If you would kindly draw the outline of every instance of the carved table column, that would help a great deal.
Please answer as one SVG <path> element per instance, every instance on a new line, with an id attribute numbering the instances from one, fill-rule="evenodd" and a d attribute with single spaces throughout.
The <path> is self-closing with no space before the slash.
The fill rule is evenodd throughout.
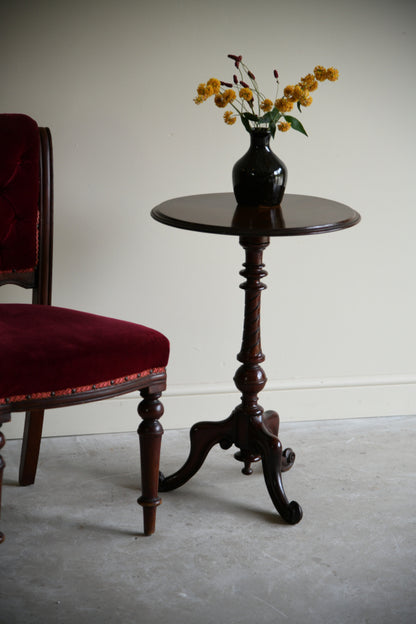
<path id="1" fill-rule="evenodd" d="M 287 500 L 282 481 L 282 473 L 292 467 L 296 454 L 289 448 L 284 450 L 279 439 L 279 417 L 276 411 L 264 411 L 258 401 L 258 395 L 265 386 L 267 379 L 261 364 L 266 360 L 262 351 L 260 327 L 261 293 L 266 287 L 262 280 L 267 274 L 263 260 L 263 252 L 269 244 L 271 236 L 290 236 L 323 233 L 349 228 L 360 221 L 359 214 L 343 204 L 320 198 L 296 195 L 285 195 L 282 205 L 273 207 L 257 206 L 235 206 L 234 195 L 227 193 L 184 197 L 167 201 L 152 210 L 152 216 L 158 221 L 170 226 L 202 232 L 239 236 L 239 241 L 245 252 L 244 269 L 239 273 L 246 279 L 240 286 L 245 292 L 244 319 L 241 349 L 237 357 L 241 364 L 235 373 L 234 381 L 241 394 L 241 402 L 227 419 L 221 421 L 196 423 L 190 430 L 190 451 L 187 460 L 179 470 L 170 476 L 160 475 L 159 491 L 169 491 L 182 486 L 199 470 L 212 447 L 217 444 L 226 449 L 234 445 L 239 449 L 235 454 L 235 458 L 244 463 L 242 472 L 248 475 L 252 473 L 251 464 L 261 459 L 266 486 L 274 506 L 285 521 L 291 524 L 297 524 L 302 518 L 302 510 L 298 502 Z"/>

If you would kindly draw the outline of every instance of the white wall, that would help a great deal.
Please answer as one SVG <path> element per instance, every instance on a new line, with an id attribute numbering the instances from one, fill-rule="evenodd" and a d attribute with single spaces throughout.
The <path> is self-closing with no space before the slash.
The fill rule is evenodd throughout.
<path id="1" fill-rule="evenodd" d="M 154 0 L 150 2 L 127 0 L 14 0 L 0 4 L 1 112 L 25 112 L 52 129 L 55 155 L 55 236 L 54 303 L 149 324 L 168 334 L 172 344 L 164 427 L 187 427 L 200 418 L 224 419 L 239 400 L 232 382 L 241 337 L 243 293 L 238 287 L 243 256 L 236 238 L 174 230 L 150 220 L 151 207 L 174 196 L 231 190 L 231 167 L 247 148 L 248 136 L 241 125 L 224 126 L 221 112 L 208 104 L 197 108 L 193 102 L 195 86 L 213 76 L 227 79 L 234 71 L 226 53 L 243 54 L 265 90 L 274 91 L 272 68 L 278 68 L 282 86 L 295 82 L 318 64 L 340 68 L 340 81 L 319 87 L 314 103 L 302 116 L 309 138 L 296 134 L 279 135 L 273 147 L 289 168 L 288 192 L 322 196 L 344 202 L 363 214 L 360 226 L 330 235 L 273 240 L 265 255 L 268 289 L 263 295 L 262 337 L 269 383 L 260 400 L 264 407 L 278 409 L 285 420 L 412 414 L 416 412 L 416 289 L 414 285 L 416 210 L 414 199 L 415 4 L 409 1 L 295 0 L 289 3 L 276 0 Z M 136 428 L 135 397 L 48 413 L 46 431 L 47 435 L 103 431 L 121 431 Z M 20 435 L 23 416 L 19 414 L 3 429 L 9 438 Z M 21 300 L 22 295 L 9 287 L 0 296 Z"/>

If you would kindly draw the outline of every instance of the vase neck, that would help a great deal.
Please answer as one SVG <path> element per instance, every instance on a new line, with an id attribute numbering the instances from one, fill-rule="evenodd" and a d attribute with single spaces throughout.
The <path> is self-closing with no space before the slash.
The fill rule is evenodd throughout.
<path id="1" fill-rule="evenodd" d="M 270 141 L 271 135 L 270 131 L 262 128 L 258 128 L 251 131 L 250 135 L 251 139 L 251 146 L 256 148 L 261 147 L 269 147 L 269 143 Z"/>

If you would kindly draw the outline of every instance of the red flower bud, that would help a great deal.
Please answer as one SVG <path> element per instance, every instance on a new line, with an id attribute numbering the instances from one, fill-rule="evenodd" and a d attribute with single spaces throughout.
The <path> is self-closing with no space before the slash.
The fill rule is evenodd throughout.
<path id="1" fill-rule="evenodd" d="M 227 82 L 221 81 L 221 85 L 224 86 L 231 88 L 233 86 L 232 84 Z"/>
<path id="2" fill-rule="evenodd" d="M 242 62 L 242 57 L 241 55 L 237 56 L 236 55 L 228 54 L 228 58 L 230 58 L 235 61 L 235 66 L 238 70 L 241 60 Z"/>
<path id="3" fill-rule="evenodd" d="M 238 84 L 238 78 L 234 73 L 233 78 L 233 80 L 236 85 Z"/>
<path id="4" fill-rule="evenodd" d="M 275 69 L 273 73 L 274 73 L 274 77 L 277 79 L 278 79 L 279 75 L 277 70 Z"/>
<path id="5" fill-rule="evenodd" d="M 255 78 L 254 74 L 250 71 L 248 71 L 248 76 L 253 80 L 255 80 Z"/>
<path id="6" fill-rule="evenodd" d="M 249 88 L 249 85 L 246 83 L 242 81 L 240 81 L 240 84 L 245 88 Z"/>

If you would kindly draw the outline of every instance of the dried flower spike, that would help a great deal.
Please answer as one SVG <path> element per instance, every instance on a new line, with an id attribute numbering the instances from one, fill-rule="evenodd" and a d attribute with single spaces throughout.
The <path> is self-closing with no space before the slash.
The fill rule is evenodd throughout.
<path id="1" fill-rule="evenodd" d="M 243 56 L 239 55 L 240 56 L 229 54 L 228 57 L 235 61 L 235 66 L 238 70 L 239 68 L 239 66 L 242 61 L 242 57 Z"/>
<path id="2" fill-rule="evenodd" d="M 211 78 L 205 83 L 201 83 L 197 88 L 197 95 L 194 99 L 195 104 L 201 104 L 212 96 L 217 107 L 222 108 L 230 105 L 235 111 L 225 111 L 224 120 L 228 125 L 234 124 L 238 115 L 247 131 L 251 132 L 256 129 L 267 129 L 273 137 L 277 129 L 282 132 L 286 132 L 291 128 L 306 135 L 306 131 L 300 121 L 288 114 L 296 102 L 298 110 L 302 112 L 302 107 L 308 107 L 313 103 L 310 93 L 317 89 L 319 83 L 327 80 L 332 82 L 338 79 L 339 72 L 335 67 L 326 68 L 317 64 L 312 73 L 307 74 L 299 80 L 297 84 L 288 85 L 284 88 L 283 97 L 277 97 L 277 92 L 274 101 L 265 97 L 259 89 L 253 72 L 243 63 L 241 55 L 231 55 L 227 56 L 234 61 L 236 67 L 239 71 L 240 79 L 235 73 L 232 78 L 234 84 Z M 274 68 L 273 73 L 279 89 L 279 72 Z M 250 87 L 245 80 L 246 76 L 251 80 L 252 86 Z M 239 88 L 234 91 L 233 86 Z"/>

